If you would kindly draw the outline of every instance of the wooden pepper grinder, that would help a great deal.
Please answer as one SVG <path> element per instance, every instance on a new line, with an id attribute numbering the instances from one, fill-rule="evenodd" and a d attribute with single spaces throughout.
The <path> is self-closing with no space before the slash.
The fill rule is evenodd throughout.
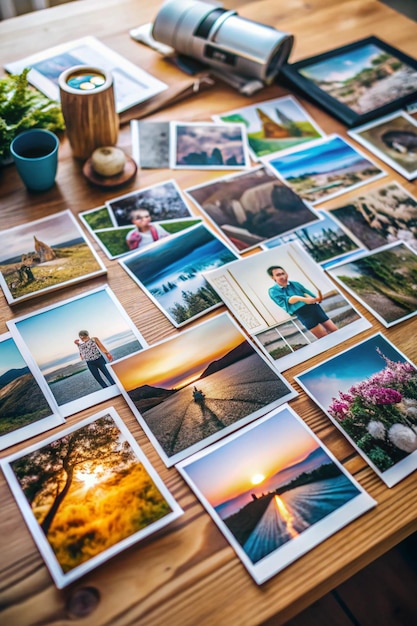
<path id="1" fill-rule="evenodd" d="M 90 66 L 80 65 L 66 69 L 59 77 L 59 83 L 61 106 L 66 126 L 66 131 L 74 157 L 86 160 L 96 148 L 104 146 L 114 146 L 117 142 L 119 127 L 119 120 L 116 112 L 113 85 L 113 78 L 110 72 Z"/>

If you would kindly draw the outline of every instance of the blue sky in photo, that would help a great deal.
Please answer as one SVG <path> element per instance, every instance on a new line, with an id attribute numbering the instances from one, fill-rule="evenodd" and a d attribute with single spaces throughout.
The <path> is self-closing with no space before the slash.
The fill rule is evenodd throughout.
<path id="1" fill-rule="evenodd" d="M 131 330 L 130 325 L 113 300 L 105 290 L 100 290 L 44 311 L 17 322 L 16 326 L 28 347 L 44 374 L 58 366 L 65 365 L 79 360 L 79 352 L 73 341 L 78 338 L 79 330 L 87 330 L 91 336 L 96 336 L 106 345 L 110 338 L 119 333 L 123 333 L 127 330 Z M 135 338 L 132 332 L 131 339 Z"/>
<path id="2" fill-rule="evenodd" d="M 377 351 L 378 347 L 386 358 L 396 362 L 403 362 L 407 360 L 381 335 L 377 335 L 314 368 L 308 372 L 300 374 L 298 378 L 320 404 L 326 408 L 330 405 L 333 397 L 338 397 L 340 391 L 347 392 L 351 386 L 366 379 L 385 368 L 386 364 L 384 360 Z"/>
<path id="3" fill-rule="evenodd" d="M 305 112 L 299 104 L 290 97 L 284 97 L 262 102 L 221 114 L 221 118 L 227 121 L 228 117 L 234 114 L 240 114 L 244 118 L 248 125 L 248 132 L 254 132 L 259 130 L 261 126 L 261 121 L 255 109 L 259 109 L 276 121 L 280 121 L 276 114 L 277 110 L 282 113 L 293 121 L 300 122 L 309 121 Z"/>
<path id="4" fill-rule="evenodd" d="M 299 70 L 302 75 L 315 81 L 325 81 L 329 82 L 338 81 L 344 81 L 355 76 L 363 69 L 371 66 L 372 60 L 383 52 L 380 48 L 373 44 L 368 44 L 349 51 L 345 53 L 337 55 Z"/>
<path id="5" fill-rule="evenodd" d="M 332 171 L 353 166 L 354 164 L 365 160 L 363 156 L 355 150 L 340 137 L 333 137 L 310 147 L 296 151 L 296 152 L 274 158 L 269 161 L 270 165 L 277 169 L 280 174 L 286 178 L 296 177 L 308 173 L 319 173 Z"/>
<path id="6" fill-rule="evenodd" d="M 12 338 L 10 338 L 5 340 L 0 343 L 0 376 L 12 369 L 20 369 L 26 367 L 27 365 L 23 358 L 14 341 Z"/>

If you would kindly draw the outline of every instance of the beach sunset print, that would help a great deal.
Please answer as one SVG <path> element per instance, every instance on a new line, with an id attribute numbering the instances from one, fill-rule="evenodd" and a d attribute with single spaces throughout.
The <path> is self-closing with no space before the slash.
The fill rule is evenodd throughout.
<path id="1" fill-rule="evenodd" d="M 282 549 L 287 550 L 284 560 L 288 558 L 288 544 L 302 541 L 302 552 L 306 551 L 352 518 L 351 504 L 360 494 L 360 488 L 331 456 L 296 414 L 286 405 L 279 410 L 264 417 L 225 441 L 178 466 L 181 472 L 212 512 L 215 520 L 220 526 L 224 525 L 251 564 L 255 565 Z M 299 548 L 295 548 L 288 560 L 300 555 Z M 331 519 L 323 525 L 319 523 L 331 515 Z M 315 531 L 308 532 L 315 525 Z M 338 511 L 341 516 L 337 523 Z"/>
<path id="2" fill-rule="evenodd" d="M 181 334 L 111 364 L 111 369 L 133 411 L 168 465 L 174 464 L 197 450 L 256 418 L 294 396 L 295 392 L 245 338 L 228 314 L 224 313 Z"/>

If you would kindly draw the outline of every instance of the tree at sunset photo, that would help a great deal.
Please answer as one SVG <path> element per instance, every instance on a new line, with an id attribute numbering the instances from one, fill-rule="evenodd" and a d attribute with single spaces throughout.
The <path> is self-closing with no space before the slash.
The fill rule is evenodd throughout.
<path id="1" fill-rule="evenodd" d="M 138 533 L 166 517 L 172 512 L 172 507 L 155 482 L 146 467 L 113 418 L 110 411 L 95 420 L 88 419 L 82 427 L 76 427 L 11 462 L 10 466 L 37 523 L 53 551 L 63 573 L 69 572 L 129 538 L 139 539 Z"/>

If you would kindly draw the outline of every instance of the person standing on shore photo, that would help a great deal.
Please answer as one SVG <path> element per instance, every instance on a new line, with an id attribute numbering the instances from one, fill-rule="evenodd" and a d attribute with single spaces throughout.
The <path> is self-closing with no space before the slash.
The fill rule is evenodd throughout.
<path id="1" fill-rule="evenodd" d="M 289 281 L 287 272 L 280 266 L 272 266 L 267 269 L 268 275 L 273 279 L 276 284 L 269 288 L 268 293 L 273 302 L 282 308 L 290 315 L 295 315 L 307 330 L 308 330 L 318 339 L 330 334 L 338 329 L 334 322 L 330 319 L 319 303 L 323 300 L 320 291 L 317 297 L 299 282 L 293 281 Z"/>
<path id="2" fill-rule="evenodd" d="M 104 354 L 109 361 L 113 361 L 113 356 L 106 349 L 98 337 L 90 337 L 89 332 L 85 330 L 81 330 L 79 333 L 79 339 L 77 339 L 73 342 L 78 346 L 81 360 L 85 361 L 89 370 L 95 379 L 100 385 L 103 388 L 114 385 L 115 383 L 106 367 L 106 361 L 103 355 Z"/>

